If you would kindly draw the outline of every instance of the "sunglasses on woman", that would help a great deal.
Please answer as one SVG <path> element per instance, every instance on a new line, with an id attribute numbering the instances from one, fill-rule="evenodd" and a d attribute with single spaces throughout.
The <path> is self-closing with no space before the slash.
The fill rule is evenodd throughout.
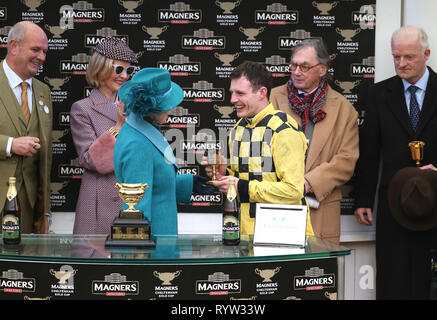
<path id="1" fill-rule="evenodd" d="M 130 76 L 131 75 L 136 71 L 136 67 L 134 66 L 122 67 L 124 66 L 118 65 L 113 65 L 114 71 L 117 75 L 118 75 L 122 74 L 124 70 L 126 70 L 126 74 Z"/>

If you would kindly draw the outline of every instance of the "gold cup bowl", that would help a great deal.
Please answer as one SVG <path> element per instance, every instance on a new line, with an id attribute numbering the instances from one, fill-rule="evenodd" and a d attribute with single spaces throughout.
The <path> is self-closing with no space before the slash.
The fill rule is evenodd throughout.
<path id="1" fill-rule="evenodd" d="M 409 143 L 412 159 L 416 162 L 416 166 L 420 167 L 420 161 L 423 160 L 423 154 L 424 150 L 425 142 L 421 141 L 413 141 Z"/>
<path id="2" fill-rule="evenodd" d="M 118 193 L 123 202 L 127 204 L 129 208 L 124 211 L 129 212 L 134 212 L 138 211 L 133 207 L 138 204 L 145 195 L 145 191 L 148 187 L 148 183 L 138 183 L 134 184 L 122 183 L 116 183 L 116 188 L 118 189 Z"/>

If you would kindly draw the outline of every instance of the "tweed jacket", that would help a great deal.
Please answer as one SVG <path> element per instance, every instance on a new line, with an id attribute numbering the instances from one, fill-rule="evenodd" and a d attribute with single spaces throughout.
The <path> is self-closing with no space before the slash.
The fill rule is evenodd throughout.
<path id="1" fill-rule="evenodd" d="M 6 150 L 9 136 L 14 138 L 28 135 L 21 109 L 13 92 L 9 85 L 2 65 L 4 61 L 0 61 L 0 85 L 2 88 L 0 95 L 0 142 L 0 207 L 3 208 L 6 197 L 8 177 L 17 175 L 17 167 L 22 167 L 22 171 L 20 174 L 25 182 L 29 200 L 32 206 L 37 206 L 38 216 L 36 220 L 38 223 L 36 232 L 42 232 L 45 230 L 44 221 L 44 212 L 50 212 L 50 178 L 52 158 L 52 138 L 51 134 L 52 128 L 52 107 L 50 90 L 48 86 L 34 77 L 32 81 L 33 103 L 32 117 L 36 111 L 39 128 L 39 133 L 40 145 L 38 171 L 28 170 L 25 157 L 14 155 L 11 157 L 6 157 Z M 17 187 L 18 189 L 23 181 L 17 181 Z"/>
<path id="2" fill-rule="evenodd" d="M 325 119 L 315 124 L 311 142 L 306 161 L 305 178 L 311 185 L 314 195 L 320 204 L 318 209 L 311 208 L 311 221 L 315 235 L 338 243 L 340 235 L 340 214 L 341 186 L 348 182 L 352 176 L 359 154 L 358 137 L 357 112 L 347 99 L 333 89 L 329 87 L 323 110 L 327 113 Z M 291 115 L 301 127 L 302 122 L 299 116 L 290 109 L 286 84 L 272 89 L 270 99 L 275 107 Z"/>
<path id="3" fill-rule="evenodd" d="M 73 141 L 81 164 L 85 170 L 83 175 L 78 199 L 76 207 L 76 215 L 73 233 L 84 234 L 91 234 L 110 233 L 110 226 L 122 207 L 122 202 L 115 187 L 116 179 L 113 170 L 113 154 L 115 139 L 107 130 L 116 124 L 117 116 L 117 111 L 113 103 L 106 98 L 98 89 L 93 89 L 88 97 L 74 103 L 71 108 L 70 115 L 70 122 Z"/>
<path id="4" fill-rule="evenodd" d="M 149 187 L 147 188 L 144 196 L 135 208 L 142 210 L 144 215 L 150 221 L 152 235 L 177 235 L 178 231 L 177 214 L 177 202 L 190 203 L 193 186 L 193 176 L 189 174 L 177 174 L 177 164 L 172 149 L 159 130 L 148 121 L 137 118 L 135 114 L 131 112 L 119 133 L 114 150 L 114 168 L 117 179 L 120 183 L 147 183 Z"/>

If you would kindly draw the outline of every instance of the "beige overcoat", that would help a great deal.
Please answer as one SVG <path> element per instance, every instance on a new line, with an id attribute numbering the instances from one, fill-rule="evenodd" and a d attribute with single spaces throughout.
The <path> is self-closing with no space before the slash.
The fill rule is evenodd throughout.
<path id="1" fill-rule="evenodd" d="M 311 222 L 316 236 L 336 242 L 340 239 L 340 201 L 342 197 L 340 187 L 350 180 L 353 174 L 356 162 L 359 156 L 357 112 L 348 100 L 329 86 L 325 104 L 322 109 L 326 112 L 326 117 L 315 125 L 310 147 L 307 154 L 305 179 L 311 184 L 314 195 L 320 204 L 318 209 L 310 209 Z M 286 84 L 272 89 L 270 100 L 276 108 L 289 114 L 302 126 L 302 121 L 298 115 L 290 110 Z"/>

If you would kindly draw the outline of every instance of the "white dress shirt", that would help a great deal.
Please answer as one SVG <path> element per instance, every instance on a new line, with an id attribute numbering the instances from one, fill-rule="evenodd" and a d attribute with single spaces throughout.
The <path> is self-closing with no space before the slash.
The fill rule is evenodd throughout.
<path id="1" fill-rule="evenodd" d="M 414 85 L 420 89 L 416 91 L 416 97 L 419 107 L 420 110 L 422 110 L 422 105 L 423 103 L 427 85 L 429 77 L 429 71 L 426 67 L 426 70 L 422 77 L 417 81 Z M 410 101 L 411 95 L 409 90 L 408 89 L 412 84 L 407 81 L 403 78 L 402 80 L 404 87 L 404 92 L 407 108 L 408 114 L 410 114 Z"/>

